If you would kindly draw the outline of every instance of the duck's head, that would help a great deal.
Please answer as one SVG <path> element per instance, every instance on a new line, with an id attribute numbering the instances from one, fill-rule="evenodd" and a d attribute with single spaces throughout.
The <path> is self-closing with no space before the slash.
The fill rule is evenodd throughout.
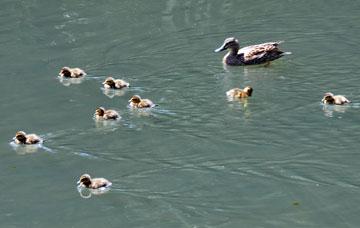
<path id="1" fill-rule="evenodd" d="M 249 96 L 251 96 L 253 91 L 253 88 L 251 86 L 247 86 L 242 90 Z"/>
<path id="2" fill-rule="evenodd" d="M 322 101 L 322 102 L 326 104 L 326 103 L 331 104 L 333 104 L 335 102 L 334 95 L 332 93 L 328 92 L 326 93 L 325 93 L 323 98 Z"/>
<path id="3" fill-rule="evenodd" d="M 68 67 L 63 67 L 59 73 L 60 76 L 71 77 L 71 69 Z"/>
<path id="4" fill-rule="evenodd" d="M 103 83 L 105 85 L 109 85 L 110 87 L 114 87 L 115 86 L 115 82 L 113 77 L 107 77 Z"/>
<path id="5" fill-rule="evenodd" d="M 237 49 L 239 48 L 239 44 L 238 40 L 233 37 L 230 37 L 225 39 L 223 44 L 222 45 L 222 46 L 215 50 L 215 52 L 219 52 L 227 49 Z"/>
<path id="6" fill-rule="evenodd" d="M 84 186 L 89 187 L 91 184 L 91 178 L 89 174 L 84 174 L 78 179 L 80 180 L 76 183 L 79 185 L 79 184 L 83 184 Z"/>
<path id="7" fill-rule="evenodd" d="M 15 140 L 16 138 L 19 142 L 24 143 L 26 142 L 26 133 L 23 131 L 18 131 L 17 133 L 16 131 Z"/>
<path id="8" fill-rule="evenodd" d="M 141 102 L 141 97 L 139 95 L 136 95 L 132 96 L 130 100 L 129 101 L 129 102 L 136 103 L 136 104 Z"/>
<path id="9" fill-rule="evenodd" d="M 105 109 L 102 107 L 98 107 L 95 112 L 95 115 L 99 116 L 103 116 L 105 112 Z"/>

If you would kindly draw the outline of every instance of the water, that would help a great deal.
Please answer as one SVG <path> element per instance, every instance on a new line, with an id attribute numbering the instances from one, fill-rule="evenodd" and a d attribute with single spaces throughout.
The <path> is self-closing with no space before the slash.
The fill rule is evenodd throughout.
<path id="1" fill-rule="evenodd" d="M 0 15 L 1 79 L 0 189 L 0 227 L 266 227 L 357 227 L 360 223 L 358 206 L 360 202 L 359 118 L 360 106 L 358 41 L 360 37 L 359 1 L 255 1 L 132 1 L 16 1 L 2 0 Z M 294 53 L 276 61 L 269 67 L 232 67 L 224 69 L 221 63 L 222 54 L 212 52 L 229 36 L 235 36 L 244 45 L 276 40 L 286 40 L 281 49 Z M 76 188 L 76 182 L 83 172 L 113 181 L 113 188 L 105 194 L 83 193 L 90 198 L 82 198 Z M 15 147 L 9 143 L 17 130 L 37 133 L 45 139 L 43 147 Z M 133 86 L 118 94 L 104 94 L 100 83 L 109 75 L 127 80 Z M 77 66 L 87 71 L 88 75 L 83 81 L 61 81 L 56 76 L 62 66 Z M 127 108 L 127 101 L 134 93 L 150 99 L 160 105 L 150 111 L 135 111 Z M 227 101 L 225 94 L 228 89 L 250 85 L 254 88 L 253 96 L 245 103 Z M 116 109 L 122 117 L 121 121 L 110 123 L 95 123 L 93 113 L 98 106 Z M 346 107 L 324 107 L 320 103 L 323 93 L 328 92 L 345 95 L 354 102 Z"/>

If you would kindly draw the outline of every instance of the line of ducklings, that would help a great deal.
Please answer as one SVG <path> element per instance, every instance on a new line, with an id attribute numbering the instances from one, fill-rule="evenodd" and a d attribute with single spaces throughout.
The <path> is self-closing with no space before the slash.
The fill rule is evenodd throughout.
<path id="1" fill-rule="evenodd" d="M 269 64 L 270 62 L 282 57 L 287 54 L 292 54 L 289 52 L 282 52 L 278 47 L 281 42 L 271 42 L 254 45 L 241 48 L 237 39 L 232 37 L 225 39 L 222 46 L 215 50 L 216 53 L 227 49 L 230 51 L 223 57 L 223 63 L 227 65 L 242 65 Z M 112 183 L 104 178 L 91 178 L 89 174 L 83 174 L 80 178 L 78 182 L 79 187 L 83 187 L 91 189 L 98 189 L 111 187 Z M 35 134 L 27 134 L 23 131 L 17 131 L 13 141 L 17 144 L 38 144 L 43 142 L 42 138 Z M 226 95 L 230 98 L 241 99 L 245 99 L 252 96 L 253 90 L 252 86 L 246 86 L 244 89 L 234 88 L 226 92 Z M 327 91 L 321 101 L 321 102 L 325 104 L 342 105 L 352 102 L 342 95 L 335 95 Z M 95 112 L 95 118 L 98 120 L 116 120 L 120 118 L 120 115 L 114 110 L 98 107 Z M 150 99 L 143 99 L 138 95 L 133 95 L 129 101 L 129 106 L 133 108 L 150 108 L 156 106 Z M 120 89 L 131 86 L 130 84 L 124 80 L 108 77 L 102 84 L 105 89 Z M 59 74 L 60 77 L 69 78 L 80 78 L 86 75 L 85 71 L 79 68 L 63 67 Z"/>

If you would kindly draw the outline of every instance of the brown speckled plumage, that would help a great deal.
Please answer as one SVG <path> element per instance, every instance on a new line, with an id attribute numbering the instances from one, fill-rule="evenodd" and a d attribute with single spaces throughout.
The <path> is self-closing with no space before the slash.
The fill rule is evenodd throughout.
<path id="1" fill-rule="evenodd" d="M 35 134 L 27 134 L 23 131 L 17 131 L 16 134 L 14 138 L 15 143 L 18 144 L 37 144 L 42 142 L 42 139 L 38 136 Z"/>
<path id="2" fill-rule="evenodd" d="M 78 183 L 79 185 L 87 188 L 96 189 L 104 187 L 109 187 L 113 184 L 111 182 L 104 178 L 91 178 L 89 174 L 83 174 L 79 179 Z"/>
<path id="3" fill-rule="evenodd" d="M 219 52 L 224 50 L 229 49 L 229 52 L 225 55 L 223 59 L 223 63 L 227 65 L 249 65 L 269 63 L 269 62 L 279 58 L 286 54 L 291 54 L 288 52 L 284 52 L 278 49 L 278 45 L 282 42 L 271 42 L 254 45 L 245 47 L 240 49 L 239 43 L 237 39 L 232 37 L 226 39 L 221 47 L 215 50 L 215 52 Z"/>
<path id="4" fill-rule="evenodd" d="M 86 75 L 86 74 L 82 69 L 78 68 L 63 67 L 59 73 L 59 76 L 71 78 L 78 78 Z"/>
<path id="5" fill-rule="evenodd" d="M 234 88 L 226 92 L 226 94 L 228 97 L 237 98 L 246 98 L 251 96 L 253 91 L 253 88 L 249 86 L 248 86 L 243 89 L 238 88 Z"/>
<path id="6" fill-rule="evenodd" d="M 345 97 L 346 96 L 340 95 L 335 95 L 329 92 L 327 92 L 326 94 L 325 92 L 323 99 L 322 98 L 322 103 L 327 104 L 344 105 L 342 104 L 346 104 L 352 102 Z"/>
<path id="7" fill-rule="evenodd" d="M 129 87 L 129 83 L 121 79 L 115 79 L 111 77 L 109 77 L 103 82 L 104 88 L 109 89 L 121 89 L 125 87 Z"/>
<path id="8" fill-rule="evenodd" d="M 115 120 L 119 118 L 120 117 L 118 113 L 114 110 L 108 109 L 106 110 L 105 108 L 101 107 L 100 107 L 96 109 L 95 114 L 95 118 L 99 120 L 101 119 L 106 120 Z"/>
<path id="9" fill-rule="evenodd" d="M 139 108 L 150 108 L 155 106 L 155 105 L 151 100 L 147 99 L 143 99 L 139 96 L 138 95 L 134 95 L 129 101 L 130 105 L 130 107 Z"/>

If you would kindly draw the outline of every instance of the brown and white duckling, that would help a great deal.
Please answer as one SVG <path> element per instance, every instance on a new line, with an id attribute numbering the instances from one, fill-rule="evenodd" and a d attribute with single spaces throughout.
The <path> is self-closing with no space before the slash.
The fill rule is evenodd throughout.
<path id="1" fill-rule="evenodd" d="M 115 110 L 107 109 L 106 111 L 106 109 L 102 107 L 98 107 L 95 112 L 95 118 L 98 120 L 115 120 L 119 118 L 121 116 Z"/>
<path id="2" fill-rule="evenodd" d="M 27 134 L 23 131 L 18 131 L 15 136 L 14 138 L 14 142 L 17 144 L 35 144 L 42 143 L 43 140 L 37 135 L 35 134 Z"/>
<path id="3" fill-rule="evenodd" d="M 226 94 L 228 97 L 235 98 L 246 98 L 251 96 L 253 91 L 253 88 L 249 86 L 247 86 L 243 89 L 238 88 L 234 88 L 226 92 Z"/>
<path id="4" fill-rule="evenodd" d="M 147 99 L 143 99 L 138 95 L 134 95 L 134 97 L 133 95 L 129 101 L 130 105 L 130 107 L 139 108 L 150 108 L 156 106 L 151 100 Z"/>
<path id="5" fill-rule="evenodd" d="M 78 182 L 77 183 L 79 186 L 88 188 L 93 189 L 106 188 L 111 186 L 112 184 L 111 182 L 104 178 L 91 178 L 89 174 L 83 174 L 80 178 Z"/>
<path id="6" fill-rule="evenodd" d="M 70 78 L 78 78 L 86 75 L 86 74 L 83 69 L 77 68 L 63 67 L 59 73 L 59 76 Z"/>
<path id="7" fill-rule="evenodd" d="M 326 94 L 325 92 L 323 99 L 322 98 L 322 103 L 327 104 L 343 105 L 344 104 L 352 102 L 345 97 L 346 96 L 340 95 L 334 95 L 333 93 L 327 92 Z"/>
<path id="8" fill-rule="evenodd" d="M 101 84 L 103 84 L 105 89 L 121 89 L 125 87 L 129 87 L 130 84 L 127 82 L 121 79 L 114 79 L 113 77 L 110 77 L 106 78 L 104 82 Z"/>
<path id="9" fill-rule="evenodd" d="M 227 65 L 249 65 L 262 64 L 266 63 L 268 64 L 272 61 L 282 57 L 286 54 L 292 54 L 289 52 L 284 52 L 279 50 L 278 46 L 282 41 L 276 42 L 270 42 L 249 46 L 244 47 L 240 49 L 238 40 L 233 37 L 231 37 L 224 40 L 224 42 L 222 46 L 215 50 L 215 52 L 219 52 L 224 50 L 229 49 L 229 52 L 225 55 L 223 59 L 223 63 Z"/>

